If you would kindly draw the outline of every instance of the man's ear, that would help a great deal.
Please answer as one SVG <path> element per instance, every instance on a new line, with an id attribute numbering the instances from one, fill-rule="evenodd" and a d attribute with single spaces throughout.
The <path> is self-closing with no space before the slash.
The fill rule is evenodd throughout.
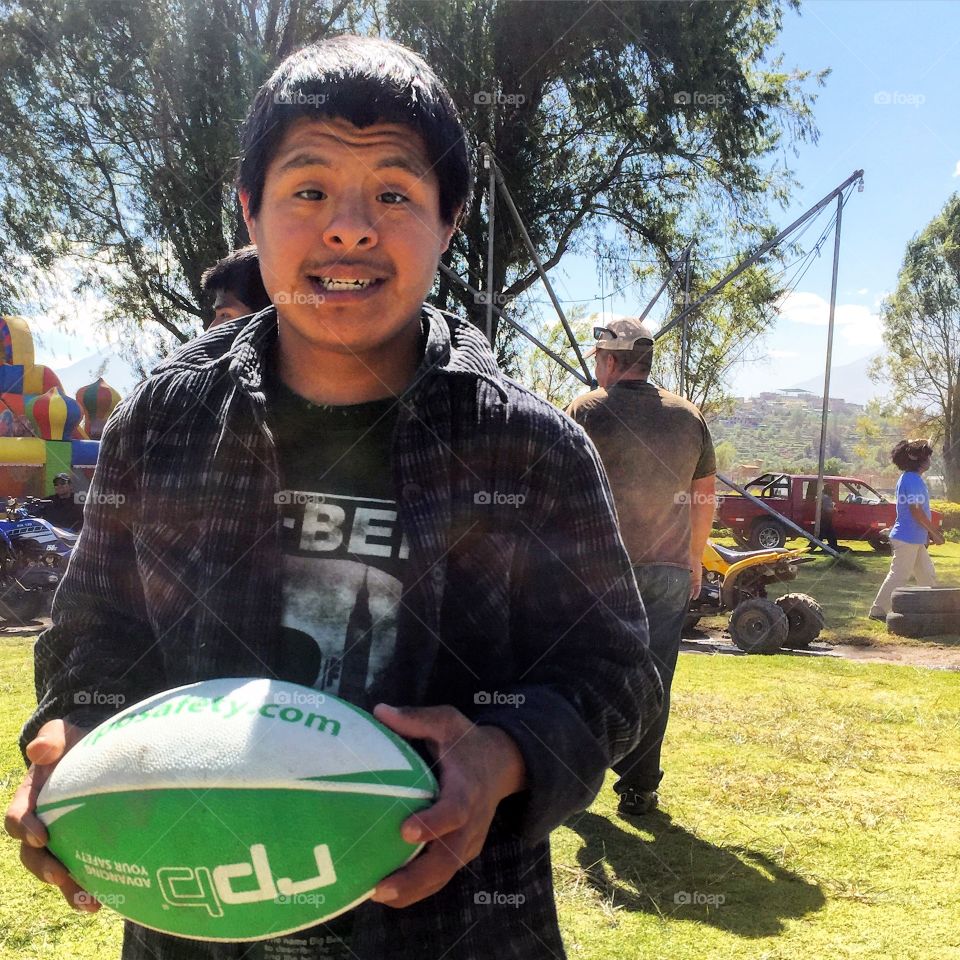
<path id="1" fill-rule="evenodd" d="M 251 243 L 256 244 L 255 227 L 255 219 L 250 213 L 249 202 L 250 200 L 249 193 L 243 190 L 238 190 L 238 195 L 242 210 L 243 217 Z"/>
<path id="2" fill-rule="evenodd" d="M 444 227 L 444 242 L 441 250 L 441 254 L 445 252 L 448 248 L 453 236 L 459 228 L 461 217 L 464 211 L 462 203 L 454 212 L 451 225 Z"/>

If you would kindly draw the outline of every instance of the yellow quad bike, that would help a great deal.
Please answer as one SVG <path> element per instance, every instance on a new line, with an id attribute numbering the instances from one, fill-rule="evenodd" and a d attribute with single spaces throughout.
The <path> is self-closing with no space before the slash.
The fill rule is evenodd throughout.
<path id="1" fill-rule="evenodd" d="M 737 647 L 749 653 L 776 653 L 780 648 L 797 649 L 807 647 L 820 633 L 824 625 L 823 609 L 811 596 L 799 593 L 788 594 L 773 602 L 766 597 L 768 584 L 796 579 L 798 565 L 815 560 L 802 549 L 775 548 L 745 551 L 733 550 L 708 541 L 702 557 L 703 575 L 700 595 L 691 601 L 684 627 L 689 629 L 695 626 L 701 617 L 730 612 L 729 633 Z"/>

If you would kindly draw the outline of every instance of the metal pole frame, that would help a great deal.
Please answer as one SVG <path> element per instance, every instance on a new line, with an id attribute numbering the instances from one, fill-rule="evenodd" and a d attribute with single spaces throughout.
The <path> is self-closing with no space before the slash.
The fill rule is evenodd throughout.
<path id="1" fill-rule="evenodd" d="M 824 395 L 822 399 L 822 409 L 821 430 L 819 451 L 814 530 L 816 535 L 820 537 L 822 513 L 822 499 L 824 482 L 825 445 L 829 413 L 829 400 L 835 315 L 843 203 L 843 196 L 838 194 L 834 244 L 834 251 L 828 325 L 828 334 L 824 382 Z"/>

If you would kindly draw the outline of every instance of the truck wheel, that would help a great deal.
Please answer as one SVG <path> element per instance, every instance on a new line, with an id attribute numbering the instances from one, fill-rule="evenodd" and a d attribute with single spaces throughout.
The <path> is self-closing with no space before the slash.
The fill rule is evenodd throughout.
<path id="1" fill-rule="evenodd" d="M 874 551 L 880 554 L 889 555 L 892 551 L 888 530 L 874 532 L 867 536 L 867 541 Z"/>
<path id="2" fill-rule="evenodd" d="M 786 541 L 786 530 L 782 524 L 772 519 L 760 519 L 752 526 L 750 537 L 750 546 L 756 549 L 771 549 L 783 547 Z"/>
<path id="3" fill-rule="evenodd" d="M 750 598 L 737 605 L 731 616 L 728 627 L 732 640 L 737 647 L 748 653 L 768 654 L 777 652 L 786 641 L 789 633 L 789 622 L 783 610 L 773 602 L 764 598 Z"/>
<path id="4" fill-rule="evenodd" d="M 889 633 L 910 638 L 919 638 L 944 634 L 955 634 L 960 633 L 960 613 L 898 613 L 892 612 L 887 614 L 887 628 Z"/>
<path id="5" fill-rule="evenodd" d="M 792 649 L 801 649 L 806 647 L 820 635 L 825 623 L 821 606 L 810 596 L 800 593 L 783 595 L 775 603 L 786 614 L 789 626 L 788 636 L 783 646 Z"/>
<path id="6" fill-rule="evenodd" d="M 890 610 L 895 613 L 908 614 L 954 614 L 960 619 L 960 588 L 944 587 L 925 588 L 921 587 L 905 587 L 894 590 L 891 599 Z"/>

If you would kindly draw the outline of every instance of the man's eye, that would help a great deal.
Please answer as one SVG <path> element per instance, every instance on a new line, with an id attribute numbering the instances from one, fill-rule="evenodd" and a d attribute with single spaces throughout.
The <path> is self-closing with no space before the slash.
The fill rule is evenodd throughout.
<path id="1" fill-rule="evenodd" d="M 399 205 L 408 202 L 409 198 L 402 194 L 393 191 L 389 191 L 379 195 L 378 199 L 384 199 L 388 205 Z"/>
<path id="2" fill-rule="evenodd" d="M 295 194 L 298 198 L 310 201 L 321 200 L 325 195 L 322 191 L 314 189 L 306 189 L 299 191 Z"/>

